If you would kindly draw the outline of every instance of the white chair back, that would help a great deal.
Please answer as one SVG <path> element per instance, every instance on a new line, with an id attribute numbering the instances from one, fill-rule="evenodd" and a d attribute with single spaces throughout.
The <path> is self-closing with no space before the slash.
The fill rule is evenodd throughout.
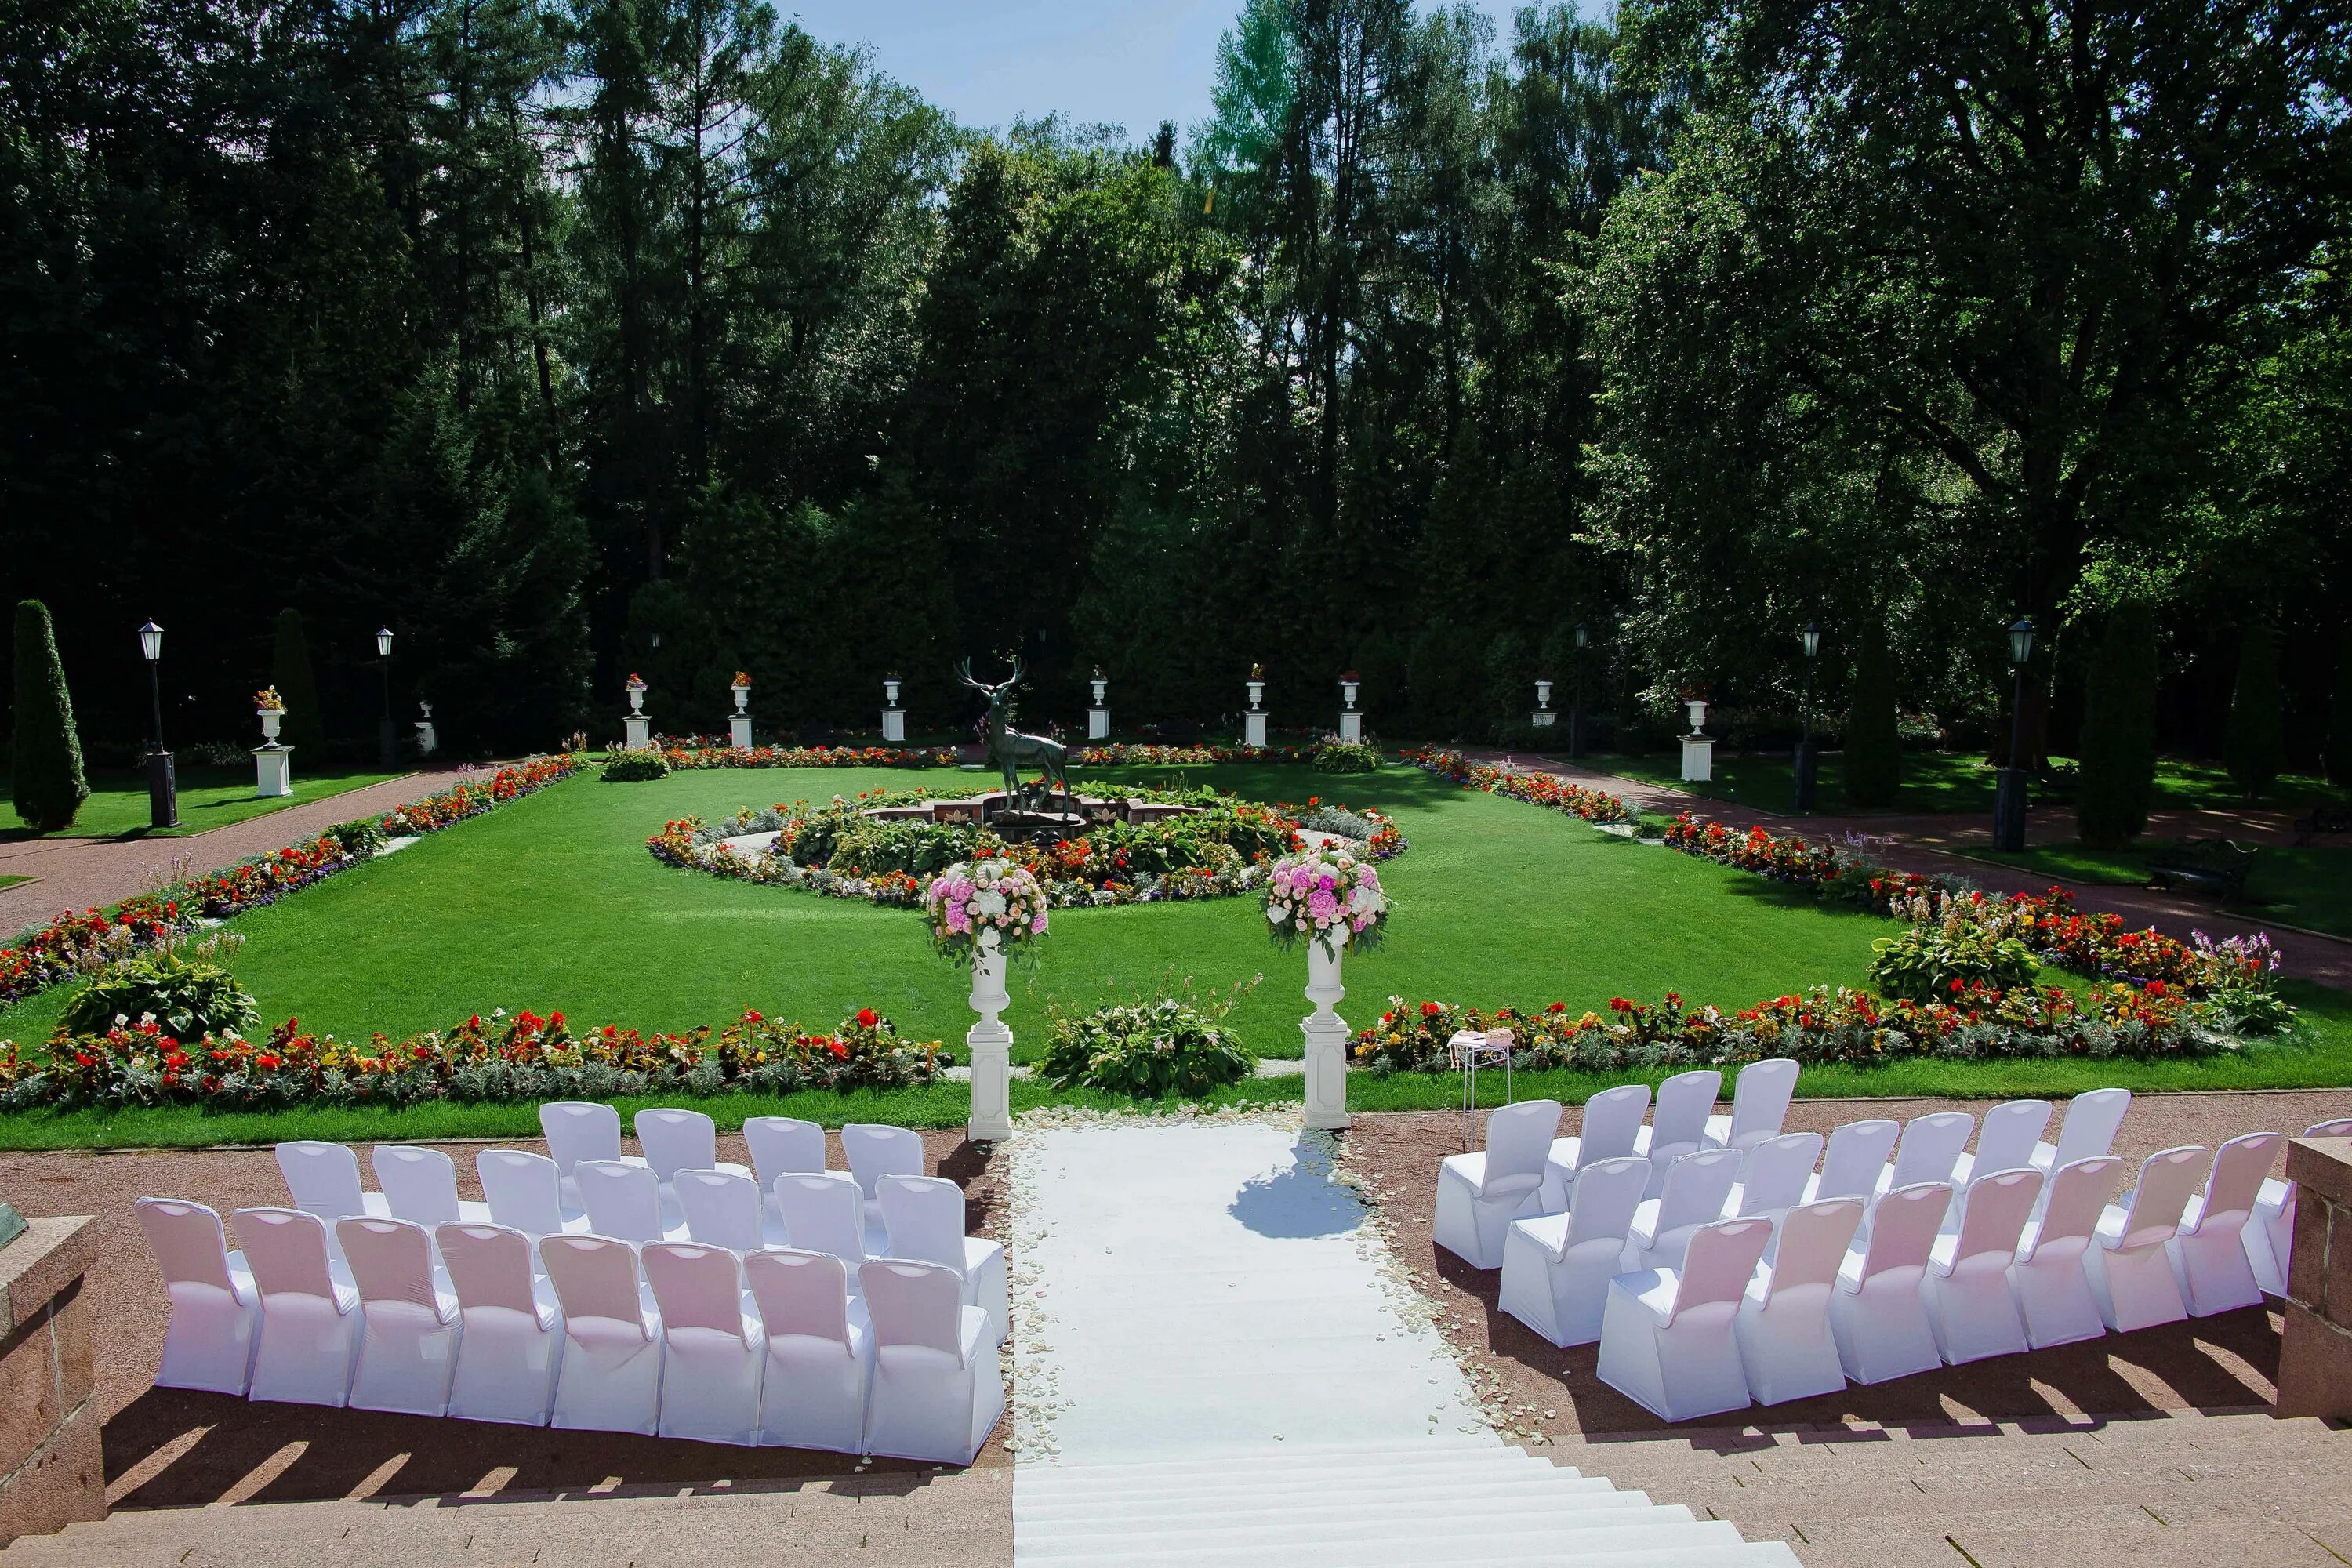
<path id="1" fill-rule="evenodd" d="M 1766 1297 L 1766 1306 L 1781 1294 L 1809 1286 L 1825 1289 L 1834 1281 L 1858 1228 L 1864 1207 L 1861 1198 L 1848 1196 L 1790 1207 L 1780 1221 L 1778 1245 Z"/>
<path id="2" fill-rule="evenodd" d="M 1754 1143 L 1745 1153 L 1739 1199 L 1739 1215 L 1767 1215 L 1789 1208 L 1801 1201 L 1806 1182 L 1822 1152 L 1824 1142 L 1819 1133 L 1804 1132 L 1776 1135 Z"/>
<path id="3" fill-rule="evenodd" d="M 1742 1161 L 1738 1151 L 1716 1148 L 1685 1154 L 1675 1160 L 1667 1171 L 1661 1195 L 1655 1234 L 1659 1236 L 1693 1225 L 1714 1221 L 1722 1215 Z"/>
<path id="4" fill-rule="evenodd" d="M 1986 1253 L 1999 1253 L 2005 1266 L 2015 1255 L 2023 1226 L 2031 1215 L 2044 1184 L 2041 1172 L 2030 1166 L 1989 1172 L 1976 1177 L 1969 1183 L 1954 1255 L 1956 1262 Z"/>
<path id="5" fill-rule="evenodd" d="M 1900 1133 L 1899 1124 L 1889 1119 L 1869 1119 L 1840 1125 L 1829 1135 L 1815 1194 L 1816 1200 L 1847 1196 L 1874 1199 L 1877 1182 Z"/>
<path id="6" fill-rule="evenodd" d="M 943 1265 L 912 1260 L 871 1260 L 860 1265 L 862 1290 L 878 1352 L 896 1346 L 917 1346 L 940 1352 L 961 1363 L 961 1321 L 963 1286 L 959 1273 Z"/>
<path id="7" fill-rule="evenodd" d="M 654 1170 L 660 1184 L 671 1184 L 680 1170 L 710 1168 L 717 1163 L 715 1124 L 710 1117 L 698 1111 L 671 1108 L 656 1108 L 637 1111 L 633 1121 L 647 1164 Z"/>
<path id="8" fill-rule="evenodd" d="M 2196 1228 L 2233 1223 L 2229 1216 L 2250 1214 L 2262 1184 L 2285 1140 L 2280 1133 L 2258 1131 L 2231 1139 L 2215 1151 Z"/>
<path id="9" fill-rule="evenodd" d="M 1906 1124 L 1895 1151 L 1893 1169 L 1888 1181 L 1889 1190 L 1928 1183 L 1949 1183 L 1976 1122 L 1971 1112 L 1946 1111 L 1916 1116 Z"/>
<path id="10" fill-rule="evenodd" d="M 939 1178 L 886 1175 L 877 1181 L 878 1197 L 888 1236 L 888 1257 L 948 1264 L 961 1272 L 965 1265 L 966 1205 L 962 1190 L 953 1182 Z"/>
<path id="11" fill-rule="evenodd" d="M 541 1259 L 566 1321 L 576 1326 L 594 1320 L 624 1325 L 644 1342 L 654 1337 L 646 1321 L 640 1296 L 636 1249 L 625 1241 L 594 1236 L 546 1237 L 539 1243 Z"/>
<path id="12" fill-rule="evenodd" d="M 2200 1174 L 2211 1154 L 2205 1146 L 2183 1145 L 2152 1153 L 2143 1163 L 2137 1185 L 2129 1197 L 2119 1249 L 2129 1250 L 2161 1243 L 2175 1235 L 2188 1201 L 2195 1190 Z"/>
<path id="13" fill-rule="evenodd" d="M 1735 1079 L 1732 1112 L 1727 1144 L 1739 1148 L 1781 1132 L 1800 1072 L 1800 1064 L 1792 1058 L 1765 1058 L 1741 1067 Z"/>
<path id="14" fill-rule="evenodd" d="M 1704 1140 L 1707 1118 L 1720 1095 L 1721 1072 L 1715 1069 L 1696 1069 L 1671 1076 L 1659 1085 L 1649 1150 L 1654 1162 L 1668 1150 L 1685 1145 L 1696 1145 Z"/>
<path id="15" fill-rule="evenodd" d="M 462 1310 L 496 1308 L 529 1314 L 545 1323 L 533 1290 L 534 1254 L 530 1237 L 520 1230 L 495 1224 L 451 1223 L 436 1228 L 435 1238 Z"/>
<path id="16" fill-rule="evenodd" d="M 1651 1091 L 1647 1084 L 1626 1084 L 1600 1091 L 1586 1100 L 1579 1135 L 1578 1165 L 1580 1172 L 1600 1162 L 1633 1155 L 1636 1138 L 1649 1107 Z"/>
<path id="17" fill-rule="evenodd" d="M 1761 1219 L 1730 1219 L 1704 1225 L 1694 1234 L 1678 1277 L 1676 1295 L 1668 1321 L 1669 1328 L 1688 1315 L 1728 1319 L 1737 1310 L 1773 1230 L 1771 1223 Z"/>
<path id="18" fill-rule="evenodd" d="M 1899 1268 L 1924 1270 L 1950 1201 L 1951 1190 L 1948 1183 L 1931 1182 L 1895 1188 L 1879 1200 L 1872 1217 L 1871 1231 L 1861 1269 L 1860 1283 L 1866 1283 L 1877 1275 Z"/>
<path id="19" fill-rule="evenodd" d="M 138 1221 L 168 1289 L 174 1284 L 202 1285 L 234 1294 L 225 1231 L 217 1212 L 201 1204 L 173 1199 L 141 1197 L 135 1205 Z"/>
<path id="20" fill-rule="evenodd" d="M 1979 1135 L 1970 1175 L 1978 1176 L 2030 1166 L 2053 1110 L 2050 1101 L 2039 1100 L 2016 1100 L 1998 1104 L 1986 1112 Z"/>
<path id="21" fill-rule="evenodd" d="M 852 1268 L 866 1258 L 863 1207 L 856 1182 L 845 1173 L 790 1173 L 778 1177 L 774 1188 L 788 1240 L 793 1249 L 824 1253 L 841 1259 Z"/>
<path id="22" fill-rule="evenodd" d="M 751 1117 L 745 1120 L 742 1130 L 761 1192 L 772 1192 L 776 1176 L 786 1173 L 821 1172 L 826 1168 L 826 1152 L 824 1128 L 815 1122 L 783 1117 Z"/>
<path id="23" fill-rule="evenodd" d="M 436 1288 L 431 1237 L 423 1226 L 405 1219 L 348 1217 L 337 1222 L 337 1238 L 362 1302 L 383 1301 L 400 1302 L 436 1311 L 440 1301 Z"/>
<path id="24" fill-rule="evenodd" d="M 2310 1125 L 2302 1135 L 2305 1138 L 2352 1137 L 2352 1118 L 2340 1118 L 2317 1122 Z"/>
<path id="25" fill-rule="evenodd" d="M 430 1226 L 457 1221 L 460 1215 L 458 1191 L 451 1157 L 435 1149 L 404 1145 L 377 1145 L 371 1153 L 371 1163 L 392 1216 Z"/>
<path id="26" fill-rule="evenodd" d="M 744 1258 L 744 1273 L 771 1340 L 789 1335 L 825 1339 L 849 1350 L 848 1274 L 839 1257 L 798 1249 L 770 1248 L 752 1252 Z"/>
<path id="27" fill-rule="evenodd" d="M 662 1241 L 665 1234 L 658 1178 L 650 1168 L 614 1161 L 582 1160 L 573 1170 L 593 1233 L 609 1238 L 642 1244 Z"/>
<path id="28" fill-rule="evenodd" d="M 2128 1089 L 2108 1088 L 2081 1093 L 2068 1102 L 2056 1142 L 2053 1169 L 2110 1152 L 2132 1099 Z"/>
<path id="29" fill-rule="evenodd" d="M 476 1157 L 477 1172 L 494 1223 L 533 1237 L 560 1234 L 564 1227 L 559 1188 L 560 1167 L 554 1159 L 522 1150 L 491 1149 L 479 1152 Z"/>
<path id="30" fill-rule="evenodd" d="M 1557 1135 L 1563 1107 L 1557 1100 L 1533 1100 L 1506 1105 L 1491 1112 L 1487 1120 L 1486 1159 L 1480 1190 L 1486 1199 L 1498 1199 L 1532 1191 L 1541 1184 L 1550 1144 Z"/>
<path id="31" fill-rule="evenodd" d="M 732 1172 L 687 1169 L 679 1172 L 672 1186 L 692 1241 L 746 1253 L 763 1246 L 761 1193 L 752 1178 Z"/>
<path id="32" fill-rule="evenodd" d="M 572 1177 L 576 1164 L 583 1160 L 618 1160 L 621 1156 L 621 1121 L 616 1109 L 605 1103 L 587 1101 L 552 1101 L 541 1104 L 538 1114 L 551 1156 L 555 1160 L 561 1178 Z"/>
<path id="33" fill-rule="evenodd" d="M 841 1137 L 853 1176 L 864 1198 L 877 1198 L 878 1179 L 884 1174 L 926 1175 L 921 1137 L 911 1130 L 889 1125 L 851 1123 L 841 1128 Z"/>
<path id="34" fill-rule="evenodd" d="M 748 1344 L 749 1337 L 741 1304 L 742 1288 L 739 1258 L 729 1249 L 695 1243 L 655 1243 L 641 1249 L 641 1259 L 667 1331 L 691 1329 L 717 1330 Z"/>
<path id="35" fill-rule="evenodd" d="M 2030 1247 L 2021 1250 L 2021 1260 L 2031 1262 L 2046 1246 L 2090 1237 L 2109 1201 L 2124 1165 L 2120 1157 L 2100 1154 L 2059 1167 L 2048 1184 L 2050 1197 Z"/>
<path id="36" fill-rule="evenodd" d="M 333 1299 L 336 1293 L 329 1259 L 328 1237 L 323 1220 L 309 1211 L 280 1208 L 239 1209 L 234 1214 L 244 1258 L 262 1296 L 289 1294 Z"/>
<path id="37" fill-rule="evenodd" d="M 1649 1169 L 1647 1160 L 1625 1155 L 1584 1166 L 1579 1179 L 1563 1246 L 1570 1250 L 1588 1242 L 1605 1239 L 1624 1240 L 1647 1186 Z"/>
<path id="38" fill-rule="evenodd" d="M 274 1152 L 294 1207 L 329 1221 L 366 1213 L 356 1154 L 348 1145 L 308 1140 L 277 1143 Z"/>

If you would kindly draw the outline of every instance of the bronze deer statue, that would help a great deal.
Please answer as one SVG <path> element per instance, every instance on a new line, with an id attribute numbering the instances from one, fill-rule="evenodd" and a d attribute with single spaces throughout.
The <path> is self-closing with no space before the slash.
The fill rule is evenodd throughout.
<path id="1" fill-rule="evenodd" d="M 990 755 L 1001 766 L 1008 805 L 1028 802 L 1020 779 L 1020 764 L 1034 762 L 1045 770 L 1034 807 L 1040 810 L 1055 791 L 1070 794 L 1066 773 L 1066 749 L 1059 741 L 1014 730 L 1010 723 L 1011 694 L 1023 676 L 1023 662 L 1016 657 L 1010 678 L 992 686 L 973 679 L 968 657 L 956 669 L 960 681 L 986 696 L 989 705 L 987 722 Z"/>

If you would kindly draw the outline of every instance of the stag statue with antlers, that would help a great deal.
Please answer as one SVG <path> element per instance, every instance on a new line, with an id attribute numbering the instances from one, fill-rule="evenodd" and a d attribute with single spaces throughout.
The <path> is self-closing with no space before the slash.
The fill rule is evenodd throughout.
<path id="1" fill-rule="evenodd" d="M 982 693 L 988 700 L 987 731 L 991 756 L 1001 767 L 1008 803 L 1040 810 L 1055 792 L 1069 794 L 1066 773 L 1066 747 L 1050 738 L 1019 731 L 1011 725 L 1011 695 L 1023 675 L 1023 662 L 1016 657 L 1010 678 L 993 686 L 972 678 L 969 657 L 956 669 L 961 682 Z M 1031 762 L 1045 770 L 1034 801 L 1024 790 L 1020 778 L 1021 765 Z"/>

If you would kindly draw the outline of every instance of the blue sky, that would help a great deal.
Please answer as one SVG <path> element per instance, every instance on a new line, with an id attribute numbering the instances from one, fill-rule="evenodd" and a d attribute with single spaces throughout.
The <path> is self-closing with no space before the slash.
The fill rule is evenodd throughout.
<path id="1" fill-rule="evenodd" d="M 1208 115 L 1217 40 L 1241 9 L 1241 0 L 776 0 L 779 12 L 825 42 L 866 45 L 881 70 L 918 89 L 968 126 L 1008 126 L 1017 113 L 1035 117 L 1059 110 L 1082 122 L 1122 122 L 1138 141 L 1165 118 L 1186 129 Z M 1507 37 L 1514 0 L 1475 0 L 1497 19 L 1497 37 Z"/>

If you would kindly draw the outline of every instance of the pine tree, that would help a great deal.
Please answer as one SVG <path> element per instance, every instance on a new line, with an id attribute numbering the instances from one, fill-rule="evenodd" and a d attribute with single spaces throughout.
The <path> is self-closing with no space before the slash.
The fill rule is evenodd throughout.
<path id="1" fill-rule="evenodd" d="M 25 600 L 17 605 L 14 649 L 13 803 L 19 818 L 40 832 L 54 832 L 71 826 L 89 792 L 69 696 L 47 606 L 38 600 Z"/>
<path id="2" fill-rule="evenodd" d="M 2225 759 L 2231 776 L 2239 784 L 2248 804 L 2256 800 L 2283 771 L 2284 745 L 2282 695 L 2276 662 L 2275 638 L 2269 626 L 2257 623 L 2247 627 L 2225 734 Z"/>
<path id="3" fill-rule="evenodd" d="M 291 606 L 283 609 L 276 623 L 271 679 L 287 709 L 282 729 L 283 743 L 309 755 L 307 766 L 314 770 L 324 763 L 325 732 L 314 670 L 300 613 Z"/>
<path id="4" fill-rule="evenodd" d="M 1874 615 L 1866 616 L 1861 630 L 1844 743 L 1843 773 L 1848 804 L 1860 807 L 1883 807 L 1894 805 L 1901 783 L 1902 763 L 1898 724 L 1896 672 L 1881 621 Z"/>
<path id="5" fill-rule="evenodd" d="M 2332 702 L 2329 729 L 2324 762 L 2329 779 L 2340 788 L 2352 787 L 2352 628 L 2347 628 L 2343 637 Z"/>
<path id="6" fill-rule="evenodd" d="M 2154 618 L 2147 604 L 2133 602 L 2119 605 L 2108 618 L 2089 669 L 2075 808 L 2080 840 L 2088 847 L 2116 849 L 2145 829 L 2154 779 L 2158 667 Z"/>

